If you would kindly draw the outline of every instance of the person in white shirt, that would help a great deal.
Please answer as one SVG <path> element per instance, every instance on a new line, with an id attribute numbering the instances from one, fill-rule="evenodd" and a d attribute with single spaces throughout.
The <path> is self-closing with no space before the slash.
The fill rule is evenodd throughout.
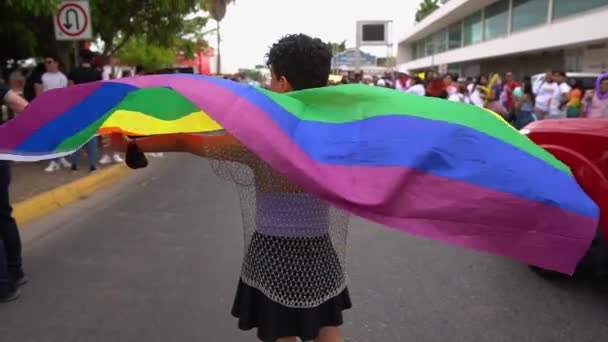
<path id="1" fill-rule="evenodd" d="M 42 76 L 42 87 L 44 92 L 55 89 L 67 87 L 68 83 L 68 80 L 65 74 L 62 73 L 59 69 L 59 61 L 52 57 L 46 57 L 45 62 L 46 72 Z"/>
<path id="2" fill-rule="evenodd" d="M 59 69 L 59 59 L 53 56 L 45 57 L 45 62 L 46 72 L 41 76 L 42 82 L 41 87 L 37 87 L 37 92 L 44 92 L 56 89 L 63 88 L 68 86 L 68 80 L 65 74 L 62 73 Z M 62 168 L 62 166 L 66 168 L 71 168 L 71 163 L 64 158 L 59 158 L 51 161 L 45 170 L 47 172 L 53 172 Z"/>
<path id="3" fill-rule="evenodd" d="M 424 85 L 419 77 L 414 77 L 410 79 L 410 87 L 404 92 L 421 96 L 425 96 L 426 94 L 426 90 Z"/>
<path id="4" fill-rule="evenodd" d="M 467 91 L 470 95 L 468 100 L 470 104 L 480 107 L 485 107 L 486 99 L 488 95 L 486 91 L 484 91 L 484 87 L 488 87 L 488 78 L 486 75 L 482 75 L 477 78 L 477 83 L 472 83 L 467 87 Z"/>
<path id="5" fill-rule="evenodd" d="M 567 104 L 570 99 L 570 95 L 571 87 L 567 83 L 566 73 L 562 71 L 557 71 L 553 73 L 553 78 L 557 86 L 555 91 L 551 100 L 549 111 L 548 119 L 559 119 L 567 117 Z"/>
<path id="6" fill-rule="evenodd" d="M 536 82 L 535 87 L 533 88 L 536 95 L 534 112 L 540 121 L 549 114 L 550 109 L 552 100 L 559 86 L 554 80 L 553 74 L 551 72 L 547 72 L 545 76 L 544 80 Z"/>
<path id="7" fill-rule="evenodd" d="M 552 74 L 553 74 L 552 70 L 547 70 L 544 77 L 540 77 L 536 79 L 532 86 L 532 90 L 534 95 L 537 96 L 542 86 L 550 80 L 552 80 Z"/>
<path id="8" fill-rule="evenodd" d="M 449 95 L 448 100 L 454 102 L 468 103 L 467 102 L 467 89 L 465 85 L 461 84 L 456 87 L 456 92 L 452 94 Z"/>

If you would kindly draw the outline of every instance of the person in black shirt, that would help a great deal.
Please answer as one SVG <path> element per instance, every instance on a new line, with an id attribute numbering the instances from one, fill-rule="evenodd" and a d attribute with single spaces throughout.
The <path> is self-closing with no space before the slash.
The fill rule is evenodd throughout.
<path id="1" fill-rule="evenodd" d="M 68 76 L 69 85 L 74 85 L 93 82 L 102 80 L 102 76 L 100 72 L 93 67 L 92 63 L 94 56 L 90 50 L 86 49 L 80 52 L 80 57 L 81 65 L 70 72 Z M 95 137 L 86 144 L 90 172 L 97 171 L 97 149 L 98 141 L 97 137 Z M 81 150 L 77 150 L 72 156 L 72 170 L 77 171 L 80 164 Z"/>
<path id="2" fill-rule="evenodd" d="M 38 92 L 41 92 L 42 86 L 42 75 L 46 72 L 45 63 L 39 63 L 30 73 L 26 80 L 26 83 L 24 87 L 24 96 L 27 101 L 30 102 L 38 95 Z M 39 91 L 36 90 L 37 86 L 39 89 Z"/>
<path id="3" fill-rule="evenodd" d="M 26 283 L 27 279 L 22 268 L 21 241 L 17 226 L 12 214 L 9 195 L 9 188 L 11 176 L 10 171 L 10 164 L 6 161 L 0 161 L 0 303 L 12 301 L 18 299 L 19 295 L 18 287 Z M 27 106 L 28 102 L 24 99 L 15 93 L 10 91 L 6 86 L 0 84 L 0 99 L 10 107 L 14 112 L 19 113 Z"/>

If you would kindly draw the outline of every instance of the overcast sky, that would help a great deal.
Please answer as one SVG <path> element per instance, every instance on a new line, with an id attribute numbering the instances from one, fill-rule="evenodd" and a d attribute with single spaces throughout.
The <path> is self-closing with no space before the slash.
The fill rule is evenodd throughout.
<path id="1" fill-rule="evenodd" d="M 303 33 L 321 38 L 326 41 L 339 42 L 347 40 L 347 47 L 354 47 L 356 24 L 357 20 L 393 20 L 393 35 L 396 39 L 413 26 L 416 7 L 420 1 L 416 0 L 237 0 L 235 4 L 229 6 L 226 16 L 222 23 L 222 60 L 224 72 L 234 72 L 240 67 L 253 67 L 257 64 L 263 64 L 264 56 L 270 45 L 284 35 L 291 33 Z M 382 47 L 361 48 L 380 57 L 386 56 L 387 49 Z M 215 36 L 208 39 L 215 45 Z M 396 54 L 396 46 L 392 49 Z"/>

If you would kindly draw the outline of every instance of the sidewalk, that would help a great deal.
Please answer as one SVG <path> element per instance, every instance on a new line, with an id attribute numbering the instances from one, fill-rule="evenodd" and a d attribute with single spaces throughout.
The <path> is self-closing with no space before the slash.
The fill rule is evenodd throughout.
<path id="1" fill-rule="evenodd" d="M 91 174 L 88 170 L 88 166 L 84 160 L 83 161 L 79 171 L 74 172 L 69 169 L 64 169 L 50 173 L 43 171 L 48 166 L 49 161 L 30 163 L 20 162 L 22 163 L 12 163 L 12 178 L 10 190 L 12 204 L 20 202 L 42 193 L 73 182 Z M 98 165 L 98 169 L 101 170 L 115 164 L 110 164 L 105 166 Z"/>

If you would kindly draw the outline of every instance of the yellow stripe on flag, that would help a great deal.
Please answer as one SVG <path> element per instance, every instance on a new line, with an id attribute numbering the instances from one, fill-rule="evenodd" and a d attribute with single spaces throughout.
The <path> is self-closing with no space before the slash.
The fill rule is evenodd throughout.
<path id="1" fill-rule="evenodd" d="M 199 133 L 217 131 L 224 128 L 202 111 L 192 113 L 179 119 L 169 121 L 158 119 L 136 111 L 117 110 L 107 119 L 99 129 L 101 131 L 116 128 L 139 135 L 153 135 L 179 133 Z"/>

